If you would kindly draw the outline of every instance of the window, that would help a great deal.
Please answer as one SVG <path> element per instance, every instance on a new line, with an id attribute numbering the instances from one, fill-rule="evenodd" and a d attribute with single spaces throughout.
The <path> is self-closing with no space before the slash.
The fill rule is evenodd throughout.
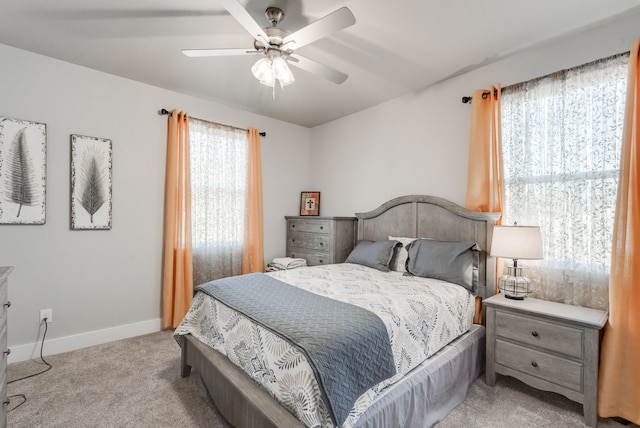
<path id="1" fill-rule="evenodd" d="M 622 54 L 503 89 L 502 96 L 502 136 L 505 188 L 503 224 L 539 225 L 542 229 L 544 261 L 526 263 L 528 275 L 534 284 L 534 294 L 546 299 L 599 308 L 608 308 L 608 279 L 625 102 L 628 54 Z"/>
<path id="2" fill-rule="evenodd" d="M 248 186 L 248 169 L 249 143 L 246 131 L 197 119 L 189 118 L 191 175 L 192 239 L 194 281 L 196 285 L 218 278 L 240 274 L 241 268 Z"/>

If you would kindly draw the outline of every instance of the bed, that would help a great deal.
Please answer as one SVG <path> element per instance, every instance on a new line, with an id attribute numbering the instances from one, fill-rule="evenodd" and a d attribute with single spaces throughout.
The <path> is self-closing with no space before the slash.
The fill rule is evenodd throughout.
<path id="1" fill-rule="evenodd" d="M 236 427 L 291 427 L 314 426 L 373 427 L 397 426 L 412 427 L 433 425 L 464 399 L 469 386 L 484 369 L 484 326 L 471 324 L 475 303 L 474 296 L 460 286 L 439 280 L 405 275 L 393 271 L 383 274 L 352 261 L 352 263 L 295 269 L 289 272 L 269 274 L 279 280 L 314 293 L 323 294 L 353 305 L 361 305 L 379 316 L 389 333 L 389 344 L 395 367 L 394 376 L 382 377 L 354 401 L 351 410 L 338 417 L 337 403 L 314 384 L 296 389 L 303 398 L 292 404 L 292 393 L 280 397 L 277 392 L 296 379 L 302 379 L 303 372 L 287 363 L 281 371 L 265 367 L 263 356 L 248 355 L 245 349 L 238 353 L 233 349 L 214 349 L 215 344 L 197 332 L 211 330 L 219 340 L 219 330 L 209 313 L 215 313 L 221 323 L 233 324 L 230 335 L 247 328 L 242 326 L 248 321 L 234 311 L 234 303 L 222 303 L 201 290 L 194 298 L 192 309 L 175 333 L 182 350 L 181 365 L 182 377 L 189 376 L 193 367 L 202 379 L 212 401 L 228 421 Z M 358 214 L 358 240 L 374 243 L 401 242 L 412 251 L 411 262 L 415 263 L 421 243 L 430 246 L 442 242 L 472 242 L 475 257 L 473 273 L 474 295 L 487 298 L 495 293 L 495 260 L 488 256 L 488 246 L 498 214 L 472 212 L 444 199 L 431 196 L 412 195 L 394 198 L 372 211 Z M 398 337 L 412 336 L 413 340 L 423 340 L 401 330 L 407 322 L 396 321 L 397 316 L 362 298 L 363 290 L 369 287 L 372 295 L 388 287 L 376 283 L 383 275 L 386 281 L 395 281 L 410 297 L 409 306 L 397 310 L 408 313 L 416 306 L 429 307 L 430 321 L 411 321 L 436 326 L 436 344 L 421 350 L 411 344 L 400 346 Z M 280 342 L 285 342 L 270 330 L 264 331 L 259 325 L 250 327 L 256 331 L 260 341 L 264 341 L 281 356 L 290 355 L 292 351 Z M 445 295 L 433 298 L 441 304 L 419 303 L 416 290 L 423 290 L 436 289 Z M 290 410 L 302 401 L 312 409 L 296 410 L 297 418 Z M 443 324 L 446 318 L 456 319 L 461 326 Z M 310 371 L 321 377 L 326 375 L 319 372 L 309 359 Z M 303 356 L 296 354 L 295 363 L 308 364 Z M 394 246 L 394 264 L 402 246 Z M 436 281 L 437 287 L 423 285 L 424 281 Z M 353 278 L 361 278 L 361 283 L 350 283 Z M 335 289 L 343 281 L 347 286 Z M 380 294 L 381 301 L 387 299 L 387 295 Z M 197 312 L 204 306 L 209 312 Z M 246 291 L 253 294 L 260 287 Z M 412 244 L 409 239 L 420 238 Z"/>

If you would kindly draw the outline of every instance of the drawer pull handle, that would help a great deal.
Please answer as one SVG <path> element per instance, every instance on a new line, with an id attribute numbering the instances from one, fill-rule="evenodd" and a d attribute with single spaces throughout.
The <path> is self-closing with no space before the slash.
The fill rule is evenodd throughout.
<path id="1" fill-rule="evenodd" d="M 323 230 L 323 226 L 320 226 L 320 230 Z"/>
<path id="2" fill-rule="evenodd" d="M 11 353 L 11 349 L 8 348 L 5 352 L 4 350 L 4 354 L 6 355 L 9 355 Z"/>
<path id="3" fill-rule="evenodd" d="M 11 307 L 11 303 L 10 301 L 6 301 L 8 302 L 3 305 L 8 308 Z"/>
<path id="4" fill-rule="evenodd" d="M 320 258 L 319 263 L 322 264 L 323 262 L 322 258 L 321 260 Z"/>
<path id="5" fill-rule="evenodd" d="M 531 336 L 538 337 L 539 335 L 537 331 L 533 331 L 531 334 L 533 335 Z"/>
<path id="6" fill-rule="evenodd" d="M 296 227 L 294 223 L 291 227 L 294 228 Z"/>
<path id="7" fill-rule="evenodd" d="M 292 242 L 295 242 L 295 239 L 292 239 Z"/>
<path id="8" fill-rule="evenodd" d="M 323 246 L 325 244 L 321 243 L 320 242 L 320 246 Z"/>
<path id="9" fill-rule="evenodd" d="M 10 400 L 9 399 L 5 399 L 3 403 L 6 407 L 8 405 L 10 404 Z"/>
<path id="10" fill-rule="evenodd" d="M 533 361 L 532 363 L 531 361 L 531 365 L 536 368 L 538 367 L 538 366 L 537 362 Z"/>

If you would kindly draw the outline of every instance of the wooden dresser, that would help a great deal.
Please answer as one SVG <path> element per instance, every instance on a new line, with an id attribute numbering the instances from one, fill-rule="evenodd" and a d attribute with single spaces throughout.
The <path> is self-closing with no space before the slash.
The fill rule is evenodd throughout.
<path id="1" fill-rule="evenodd" d="M 343 263 L 355 246 L 357 229 L 357 219 L 353 217 L 322 217 L 286 216 L 287 226 L 286 257 L 305 258 L 309 266 L 326 264 Z"/>
<path id="2" fill-rule="evenodd" d="M 6 427 L 7 421 L 7 410 L 9 402 L 7 398 L 7 381 L 6 372 L 7 360 L 9 352 L 7 338 L 7 313 L 10 303 L 8 300 L 8 287 L 7 283 L 9 274 L 14 269 L 11 267 L 0 267 L 0 351 L 2 351 L 2 360 L 0 363 L 0 400 L 3 404 L 3 409 L 0 418 L 0 428 Z"/>
<path id="3" fill-rule="evenodd" d="M 496 380 L 496 373 L 512 376 L 536 388 L 556 392 L 582 404 L 587 425 L 595 428 L 597 421 L 597 394 L 600 333 L 608 317 L 607 312 L 598 310 L 529 298 L 522 300 L 506 299 L 502 293 L 484 300 L 487 332 L 486 365 L 486 384 L 494 387 Z"/>

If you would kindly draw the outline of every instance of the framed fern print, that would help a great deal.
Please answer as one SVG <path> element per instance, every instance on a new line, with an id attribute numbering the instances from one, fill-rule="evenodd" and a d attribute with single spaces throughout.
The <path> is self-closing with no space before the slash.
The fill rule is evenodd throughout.
<path id="1" fill-rule="evenodd" d="M 45 223 L 46 201 L 46 124 L 4 117 L 0 117 L 0 224 L 10 224 L 41 225 Z"/>
<path id="2" fill-rule="evenodd" d="M 80 230 L 111 229 L 112 217 L 112 140 L 79 135 L 71 135 L 71 230 Z"/>

